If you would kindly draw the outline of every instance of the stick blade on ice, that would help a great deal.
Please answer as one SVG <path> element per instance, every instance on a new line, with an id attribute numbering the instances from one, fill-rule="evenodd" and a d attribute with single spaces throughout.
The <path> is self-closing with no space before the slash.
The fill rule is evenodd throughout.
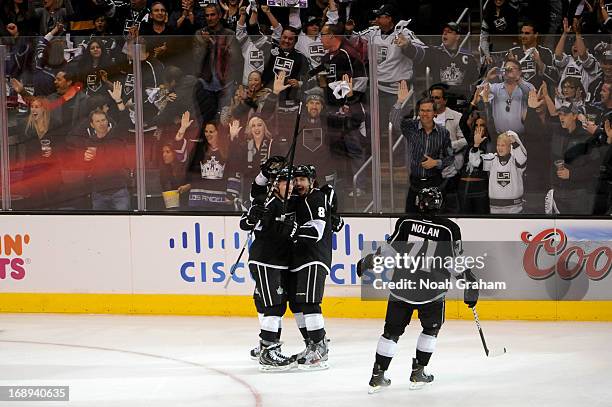
<path id="1" fill-rule="evenodd" d="M 507 353 L 507 349 L 505 347 L 501 349 L 490 349 L 487 355 L 489 357 L 496 357 L 501 356 Z"/>

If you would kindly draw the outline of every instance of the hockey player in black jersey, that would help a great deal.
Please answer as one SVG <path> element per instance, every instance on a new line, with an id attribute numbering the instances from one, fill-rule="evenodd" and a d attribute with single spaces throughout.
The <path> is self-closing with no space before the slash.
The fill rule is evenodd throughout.
<path id="1" fill-rule="evenodd" d="M 384 331 L 378 342 L 372 376 L 369 383 L 371 394 L 389 385 L 391 381 L 384 374 L 396 352 L 398 340 L 409 323 L 414 310 L 418 310 L 418 316 L 423 328 L 417 342 L 415 359 L 413 358 L 410 389 L 417 389 L 434 380 L 433 375 L 427 374 L 424 369 L 427 365 L 435 348 L 437 336 L 444 321 L 444 316 L 446 288 L 431 288 L 421 282 L 441 282 L 448 281 L 452 273 L 457 279 L 475 280 L 469 269 L 461 273 L 447 267 L 448 262 L 427 262 L 408 268 L 401 268 L 395 265 L 392 282 L 409 281 L 406 289 L 392 289 L 389 296 Z M 438 188 L 432 187 L 418 191 L 416 203 L 421 215 L 401 217 L 396 223 L 393 235 L 387 239 L 387 243 L 379 248 L 375 255 L 369 254 L 357 264 L 357 272 L 360 277 L 366 269 L 372 269 L 376 261 L 375 256 L 383 256 L 388 257 L 406 254 L 412 258 L 453 259 L 462 254 L 460 230 L 457 224 L 448 219 L 435 216 L 442 204 L 442 195 Z M 470 307 L 475 307 L 478 297 L 478 289 L 465 289 L 464 302 Z"/>
<path id="2" fill-rule="evenodd" d="M 289 279 L 289 296 L 290 306 L 295 315 L 302 314 L 304 322 L 295 317 L 306 343 L 306 349 L 293 357 L 297 360 L 299 370 L 319 370 L 328 368 L 328 345 L 321 308 L 326 276 L 330 271 L 332 255 L 331 241 L 332 231 L 339 231 L 343 223 L 342 219 L 335 213 L 337 201 L 333 187 L 326 185 L 323 190 L 315 187 L 316 174 L 314 167 L 306 165 L 299 165 L 296 170 L 295 187 L 298 197 L 295 208 L 296 212 L 296 220 L 299 226 L 292 251 Z"/>
<path id="3" fill-rule="evenodd" d="M 250 247 L 248 264 L 250 272 L 256 284 L 255 298 L 257 308 L 263 315 L 260 319 L 260 343 L 259 362 L 261 371 L 279 371 L 291 369 L 295 363 L 293 359 L 282 354 L 280 350 L 279 333 L 282 317 L 286 311 L 287 301 L 287 275 L 290 263 L 291 245 L 297 230 L 297 225 L 294 220 L 291 206 L 287 206 L 287 212 L 283 214 L 285 192 L 288 187 L 291 195 L 292 183 L 288 181 L 288 166 L 279 172 L 271 187 L 273 191 L 272 196 L 268 197 L 263 186 L 256 180 L 253 185 L 253 203 L 248 213 L 243 214 L 240 223 L 241 229 L 246 230 L 254 229 L 255 238 Z"/>

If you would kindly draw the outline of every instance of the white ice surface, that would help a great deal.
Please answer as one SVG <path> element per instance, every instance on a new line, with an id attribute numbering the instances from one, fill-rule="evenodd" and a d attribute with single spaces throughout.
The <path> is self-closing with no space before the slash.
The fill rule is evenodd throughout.
<path id="1" fill-rule="evenodd" d="M 330 370 L 315 372 L 259 373 L 256 363 L 248 358 L 248 351 L 257 343 L 258 323 L 256 318 L 223 318 L 201 317 L 70 315 L 16 315 L 0 314 L 0 385 L 70 385 L 70 402 L 0 402 L 2 406 L 39 407 L 47 405 L 88 406 L 280 406 L 285 407 L 312 406 L 383 406 L 400 405 L 429 407 L 574 406 L 612 406 L 612 323 L 481 321 L 490 347 L 508 347 L 508 355 L 486 359 L 473 321 L 447 321 L 440 334 L 428 371 L 436 376 L 434 383 L 423 390 L 409 391 L 408 384 L 410 365 L 420 327 L 414 320 L 400 340 L 397 354 L 387 373 L 393 385 L 378 394 L 368 395 L 367 391 L 376 345 L 384 324 L 383 320 L 326 320 L 330 346 Z M 292 319 L 284 319 L 283 350 L 287 354 L 302 350 L 301 338 Z"/>

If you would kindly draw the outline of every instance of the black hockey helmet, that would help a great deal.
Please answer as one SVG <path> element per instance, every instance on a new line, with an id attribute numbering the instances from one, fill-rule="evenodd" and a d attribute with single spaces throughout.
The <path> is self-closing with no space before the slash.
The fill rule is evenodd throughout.
<path id="1" fill-rule="evenodd" d="M 299 165 L 295 170 L 294 176 L 296 177 L 300 176 L 301 177 L 305 177 L 310 178 L 311 182 L 315 180 L 316 176 L 316 170 L 314 166 L 312 165 Z"/>
<path id="2" fill-rule="evenodd" d="M 276 178 L 278 180 L 286 180 L 289 178 L 290 166 L 286 166 L 284 167 L 278 171 Z M 293 179 L 296 175 L 296 169 L 294 166 L 291 171 L 291 176 Z"/>
<path id="3" fill-rule="evenodd" d="M 417 194 L 415 202 L 416 206 L 420 212 L 435 212 L 441 209 L 443 201 L 443 197 L 441 191 L 436 187 L 428 187 L 420 190 Z"/>

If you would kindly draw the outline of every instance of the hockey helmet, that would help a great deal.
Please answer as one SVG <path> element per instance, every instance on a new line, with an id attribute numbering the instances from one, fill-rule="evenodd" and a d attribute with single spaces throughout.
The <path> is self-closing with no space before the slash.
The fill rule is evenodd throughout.
<path id="1" fill-rule="evenodd" d="M 428 187 L 420 190 L 417 194 L 415 202 L 416 206 L 420 212 L 435 212 L 439 210 L 442 206 L 443 198 L 441 191 L 436 187 Z"/>
<path id="2" fill-rule="evenodd" d="M 278 171 L 276 178 L 278 180 L 288 180 L 290 174 L 289 174 L 291 171 L 291 176 L 293 179 L 296 175 L 296 168 L 294 167 L 286 166 L 284 167 Z"/>
<path id="3" fill-rule="evenodd" d="M 295 177 L 306 177 L 310 179 L 313 182 L 316 177 L 316 170 L 314 166 L 312 165 L 299 165 L 295 170 L 295 174 L 294 172 Z"/>

